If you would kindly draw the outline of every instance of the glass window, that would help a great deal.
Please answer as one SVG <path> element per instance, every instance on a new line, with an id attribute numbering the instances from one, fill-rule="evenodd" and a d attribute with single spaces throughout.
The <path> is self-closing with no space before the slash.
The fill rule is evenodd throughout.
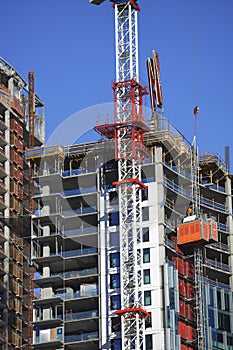
<path id="1" fill-rule="evenodd" d="M 151 313 L 149 313 L 150 315 L 150 317 L 147 317 L 145 320 L 145 328 L 149 328 L 152 327 L 152 320 Z"/>
<path id="2" fill-rule="evenodd" d="M 225 294 L 225 310 L 229 310 L 230 305 L 229 300 L 229 295 L 226 291 Z"/>
<path id="3" fill-rule="evenodd" d="M 228 346 L 229 346 L 233 347 L 233 337 L 231 336 L 227 336 L 227 342 Z"/>
<path id="4" fill-rule="evenodd" d="M 223 338 L 223 334 L 221 333 L 217 333 L 217 341 L 218 343 L 217 344 L 220 349 L 224 349 L 223 344 L 224 343 Z"/>
<path id="5" fill-rule="evenodd" d="M 217 305 L 218 309 L 221 309 L 222 308 L 221 303 L 221 291 L 219 290 L 217 290 Z"/>
<path id="6" fill-rule="evenodd" d="M 119 224 L 119 212 L 111 212 L 113 213 L 109 213 L 109 225 L 112 226 L 118 226 Z"/>
<path id="7" fill-rule="evenodd" d="M 120 253 L 111 253 L 110 256 L 110 267 L 112 268 L 116 267 L 120 267 Z"/>
<path id="8" fill-rule="evenodd" d="M 151 305 L 151 291 L 145 291 L 144 294 L 144 304 L 145 306 L 150 305 Z"/>
<path id="9" fill-rule="evenodd" d="M 111 341 L 111 350 L 120 350 L 122 349 L 121 344 L 121 339 L 115 339 Z"/>
<path id="10" fill-rule="evenodd" d="M 115 295 L 111 297 L 111 309 L 114 310 L 120 310 L 120 295 Z"/>
<path id="11" fill-rule="evenodd" d="M 143 251 L 143 263 L 147 263 L 150 262 L 150 248 L 144 248 Z"/>
<path id="12" fill-rule="evenodd" d="M 110 202 L 114 202 L 118 200 L 118 193 L 115 191 L 110 191 L 109 194 L 109 198 Z"/>
<path id="13" fill-rule="evenodd" d="M 153 350 L 152 335 L 146 335 L 146 350 Z"/>
<path id="14" fill-rule="evenodd" d="M 149 207 L 143 207 L 142 210 L 142 221 L 148 221 L 149 219 Z"/>
<path id="15" fill-rule="evenodd" d="M 142 201 L 148 200 L 148 188 L 147 188 L 143 190 L 142 191 Z"/>
<path id="16" fill-rule="evenodd" d="M 149 228 L 147 227 L 145 228 L 143 228 L 142 231 L 142 238 L 143 242 L 148 242 L 149 240 Z"/>
<path id="17" fill-rule="evenodd" d="M 111 320 L 111 328 L 112 332 L 121 332 L 121 318 L 119 317 L 112 317 Z"/>
<path id="18" fill-rule="evenodd" d="M 143 271 L 143 280 L 144 284 L 150 284 L 150 269 L 147 269 Z"/>
<path id="19" fill-rule="evenodd" d="M 57 328 L 57 340 L 61 340 L 62 342 L 62 330 L 64 329 L 60 328 Z"/>
<path id="20" fill-rule="evenodd" d="M 172 288 L 169 288 L 169 295 L 170 303 L 170 307 L 171 311 L 173 309 L 175 309 L 175 295 L 174 288 L 170 287 Z"/>
<path id="21" fill-rule="evenodd" d="M 210 305 L 213 306 L 214 306 L 215 302 L 214 304 L 214 287 L 210 286 L 209 288 L 210 294 Z"/>
<path id="22" fill-rule="evenodd" d="M 213 328 L 215 328 L 215 315 L 213 307 L 209 307 L 208 309 L 209 319 L 209 325 Z"/>
<path id="23" fill-rule="evenodd" d="M 221 329 L 221 330 L 230 332 L 230 317 L 227 313 L 223 312 L 218 312 L 218 321 L 219 329 Z"/>
<path id="24" fill-rule="evenodd" d="M 111 274 L 110 277 L 110 288 L 120 288 L 120 275 L 118 274 Z"/>
<path id="25" fill-rule="evenodd" d="M 36 337 L 39 337 L 40 333 L 40 330 L 37 326 L 35 329 Z"/>

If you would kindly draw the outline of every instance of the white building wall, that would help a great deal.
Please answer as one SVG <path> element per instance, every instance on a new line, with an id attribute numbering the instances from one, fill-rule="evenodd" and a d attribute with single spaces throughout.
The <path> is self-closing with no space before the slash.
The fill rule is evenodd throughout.
<path id="1" fill-rule="evenodd" d="M 146 334 L 152 334 L 153 342 L 153 348 L 160 350 L 164 349 L 163 311 L 162 286 L 162 276 L 160 262 L 161 261 L 160 252 L 159 223 L 161 215 L 163 218 L 163 208 L 158 200 L 158 186 L 156 182 L 148 183 L 148 201 L 143 202 L 143 207 L 148 206 L 149 208 L 149 221 L 143 223 L 143 227 L 149 227 L 149 242 L 142 243 L 142 248 L 150 248 L 150 262 L 146 263 L 143 263 L 143 269 L 150 269 L 150 284 L 144 284 L 143 280 L 142 288 L 143 296 L 145 291 L 151 291 L 151 305 L 145 305 L 145 310 L 151 313 L 152 322 L 151 327 L 146 329 Z"/>

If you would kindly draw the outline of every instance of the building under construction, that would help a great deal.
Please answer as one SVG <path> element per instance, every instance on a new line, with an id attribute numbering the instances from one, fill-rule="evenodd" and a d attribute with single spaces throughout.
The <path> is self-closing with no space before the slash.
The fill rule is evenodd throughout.
<path id="1" fill-rule="evenodd" d="M 158 54 L 153 51 L 153 57 L 148 60 L 149 90 L 141 84 L 138 75 L 137 15 L 140 9 L 136 0 L 112 0 L 115 16 L 116 62 L 116 81 L 113 85 L 114 113 L 112 120 L 93 126 L 96 132 L 101 135 L 101 141 L 63 147 L 59 145 L 29 149 L 25 155 L 30 164 L 38 192 L 34 198 L 34 213 L 32 223 L 32 259 L 37 269 L 34 283 L 38 291 L 34 300 L 34 324 L 33 349 L 122 349 L 126 350 L 165 349 L 169 350 L 182 349 L 233 349 L 232 276 L 232 177 L 229 173 L 229 152 L 224 162 L 217 154 L 198 154 L 195 127 L 193 142 L 189 142 L 164 116 Z M 145 121 L 143 113 L 143 98 L 150 93 L 152 110 L 149 124 Z M 92 4 L 99 5 L 105 0 L 91 0 Z M 194 107 L 195 122 L 198 114 L 198 107 Z"/>
<path id="2" fill-rule="evenodd" d="M 2 349 L 14 348 L 91 350 L 105 349 L 120 350 L 178 350 L 233 349 L 233 297 L 232 260 L 233 248 L 232 199 L 233 177 L 230 173 L 228 148 L 225 161 L 219 155 L 206 153 L 198 156 L 195 129 L 193 142 L 189 142 L 164 116 L 158 55 L 155 51 L 148 63 L 149 90 L 142 85 L 138 77 L 137 15 L 140 9 L 137 0 L 112 0 L 115 14 L 116 48 L 116 81 L 113 85 L 114 103 L 115 107 L 112 119 L 94 126 L 96 133 L 101 135 L 101 140 L 68 146 L 43 146 L 43 116 L 37 115 L 37 109 L 44 106 L 34 91 L 32 73 L 27 84 L 9 64 L 2 60 L 0 65 L 1 147 L 0 158 L 2 228 L 1 309 L 1 337 Z M 149 123 L 144 119 L 143 98 L 149 92 L 151 99 L 151 114 Z M 91 0 L 92 4 L 99 5 L 105 0 Z M 193 112 L 196 121 L 198 110 L 197 106 Z"/>
<path id="3" fill-rule="evenodd" d="M 29 340 L 32 336 L 32 309 L 33 289 L 30 283 L 33 277 L 30 263 L 30 240 L 31 232 L 29 216 L 30 208 L 30 191 L 32 187 L 30 179 L 30 172 L 26 163 L 24 155 L 25 149 L 31 146 L 42 146 L 44 141 L 44 126 L 43 103 L 32 89 L 34 81 L 33 71 L 29 73 L 29 80 L 32 84 L 26 82 L 12 66 L 0 57 L 0 215 L 1 219 L 0 228 L 0 349 L 30 349 Z M 33 106 L 33 118 L 30 118 L 30 110 Z M 33 131 L 29 122 L 33 120 Z M 29 99 L 33 100 L 33 105 Z"/>
<path id="4" fill-rule="evenodd" d="M 188 213 L 192 199 L 191 146 L 167 119 L 156 119 L 156 128 L 152 125 L 144 140 L 150 154 L 140 167 L 142 183 L 147 187 L 142 191 L 141 206 L 142 210 L 141 227 L 142 243 L 138 246 L 142 261 L 139 288 L 142 304 L 148 314 L 144 321 L 144 349 L 231 349 L 233 340 L 232 331 L 232 275 L 231 270 L 232 194 L 232 177 L 227 171 L 225 162 L 216 154 L 204 154 L 199 157 L 200 180 L 198 184 L 200 207 L 199 217 Z M 109 140 L 96 142 L 64 147 L 55 146 L 28 151 L 28 157 L 35 167 L 35 179 L 41 187 L 41 193 L 35 197 L 36 211 L 33 220 L 33 260 L 39 269 L 35 282 L 40 293 L 34 301 L 34 349 L 122 349 L 121 318 L 118 313 L 121 308 L 121 280 L 119 204 L 118 189 L 112 184 L 118 180 L 117 162 L 114 158 L 114 143 Z M 199 255 L 195 254 L 195 246 L 200 248 Z M 201 315 L 201 323 L 196 322 Z M 180 229 L 184 234 L 178 235 Z M 198 339 L 202 345 L 198 347 Z"/>

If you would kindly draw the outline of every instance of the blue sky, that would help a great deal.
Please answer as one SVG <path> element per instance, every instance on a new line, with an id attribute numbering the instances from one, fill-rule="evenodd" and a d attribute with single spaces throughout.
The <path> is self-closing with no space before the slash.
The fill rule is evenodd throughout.
<path id="1" fill-rule="evenodd" d="M 171 120 L 184 135 L 191 140 L 193 135 L 193 107 L 198 104 L 200 108 L 197 126 L 199 152 L 217 152 L 224 157 L 224 145 L 230 145 L 233 155 L 233 132 L 232 109 L 233 91 L 232 87 L 233 75 L 233 23 L 232 19 L 233 0 L 139 0 L 141 11 L 139 15 L 139 43 L 140 77 L 147 83 L 146 61 L 154 48 L 160 55 L 162 85 L 166 117 Z M 110 83 L 115 79 L 114 44 L 114 12 L 109 1 L 99 6 L 90 5 L 88 0 L 70 0 L 66 1 L 56 0 L 11 0 L 1 2 L 1 46 L 0 55 L 8 61 L 26 78 L 29 70 L 34 70 L 36 91 L 46 104 L 46 132 L 48 137 L 61 122 L 74 113 L 97 104 L 112 102 L 113 96 Z M 148 98 L 146 104 L 150 107 Z"/>

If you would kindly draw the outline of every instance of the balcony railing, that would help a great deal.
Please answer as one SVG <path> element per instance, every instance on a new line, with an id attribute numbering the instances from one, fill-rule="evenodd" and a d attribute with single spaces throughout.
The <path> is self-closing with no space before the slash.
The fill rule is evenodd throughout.
<path id="1" fill-rule="evenodd" d="M 164 177 L 163 181 L 165 186 L 169 188 L 175 192 L 189 199 L 190 201 L 192 198 L 192 193 L 186 190 L 182 187 L 176 184 L 172 181 L 165 177 Z M 212 200 L 207 198 L 201 197 L 199 199 L 201 204 L 208 207 L 213 209 L 217 211 L 222 211 L 220 212 L 226 213 L 227 211 L 227 209 L 225 205 L 217 202 L 213 199 Z"/>
<path id="2" fill-rule="evenodd" d="M 96 172 L 97 168 L 97 167 L 92 166 L 94 167 L 80 167 L 77 169 L 67 170 L 62 172 L 62 176 L 65 177 L 75 176 L 79 175 L 88 174 L 86 173 Z"/>
<path id="3" fill-rule="evenodd" d="M 80 235 L 89 234 L 93 234 L 98 233 L 98 231 L 97 227 L 93 226 L 94 227 L 88 227 L 79 229 L 69 230 L 64 231 L 62 234 L 63 235 L 66 237 L 78 236 Z"/>
<path id="4" fill-rule="evenodd" d="M 97 210 L 96 206 L 91 206 L 86 207 L 81 207 L 77 209 L 69 210 L 64 210 L 60 212 L 60 211 L 59 207 L 55 212 L 45 213 L 43 215 L 41 210 L 38 210 L 40 209 L 34 211 L 34 215 L 37 217 L 45 217 L 51 215 L 58 215 L 63 217 L 66 218 L 78 215 L 82 215 L 96 213 L 97 211 Z"/>
<path id="5" fill-rule="evenodd" d="M 64 300 L 75 299 L 85 298 L 90 297 L 94 297 L 98 296 L 98 287 L 94 285 L 93 290 L 83 292 L 83 291 L 78 290 L 74 292 L 59 293 L 55 293 L 54 292 L 53 297 L 59 297 Z"/>
<path id="6" fill-rule="evenodd" d="M 80 256 L 85 255 L 94 254 L 98 253 L 98 249 L 93 247 L 94 248 L 90 247 L 92 248 L 86 248 L 74 250 L 66 251 L 61 252 L 60 254 L 65 258 Z"/>
<path id="7" fill-rule="evenodd" d="M 98 269 L 96 268 L 91 268 L 93 269 L 88 269 L 77 271 L 68 271 L 63 273 L 51 274 L 52 277 L 60 276 L 66 279 L 70 278 L 81 277 L 89 276 L 98 274 Z"/>
<path id="8" fill-rule="evenodd" d="M 230 272 L 230 266 L 226 264 L 216 261 L 206 258 L 205 261 L 205 265 L 215 268 L 219 269 L 220 270 Z"/>
<path id="9" fill-rule="evenodd" d="M 92 311 L 77 312 L 73 313 L 69 313 L 65 314 L 65 319 L 66 321 L 81 320 L 91 318 L 95 318 L 99 316 L 99 314 L 98 310 L 90 310 Z"/>
<path id="10" fill-rule="evenodd" d="M 77 209 L 62 211 L 61 215 L 65 217 L 68 217 L 76 215 L 88 214 L 97 212 L 97 208 L 94 206 L 92 207 L 82 207 Z M 51 214 L 53 214 L 52 212 Z"/>
<path id="11" fill-rule="evenodd" d="M 60 252 L 51 252 L 49 256 L 45 256 L 41 253 L 36 256 L 34 254 L 32 257 L 33 259 L 40 258 L 48 258 L 54 256 L 56 256 L 66 258 L 82 256 L 94 254 L 98 253 L 98 248 L 90 247 L 89 248 L 85 248 L 73 250 L 71 250 Z"/>
<path id="12" fill-rule="evenodd" d="M 86 333 L 74 335 L 69 335 L 65 336 L 65 343 L 69 343 L 92 340 L 98 340 L 99 338 L 99 334 L 97 331 L 95 332 Z"/>
<path id="13" fill-rule="evenodd" d="M 229 226 L 226 225 L 221 223 L 217 222 L 218 230 L 225 232 L 229 232 Z"/>
<path id="14" fill-rule="evenodd" d="M 225 244 L 218 242 L 216 243 L 211 244 L 211 246 L 215 247 L 217 249 L 227 252 L 229 252 L 229 246 Z"/>

